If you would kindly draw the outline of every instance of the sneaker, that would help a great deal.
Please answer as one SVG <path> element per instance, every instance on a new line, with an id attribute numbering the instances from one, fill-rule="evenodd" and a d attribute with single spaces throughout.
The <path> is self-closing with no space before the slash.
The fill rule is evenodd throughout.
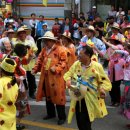
<path id="1" fill-rule="evenodd" d="M 59 125 L 60 125 L 64 124 L 66 120 L 64 119 L 61 120 L 60 118 L 57 123 Z"/>

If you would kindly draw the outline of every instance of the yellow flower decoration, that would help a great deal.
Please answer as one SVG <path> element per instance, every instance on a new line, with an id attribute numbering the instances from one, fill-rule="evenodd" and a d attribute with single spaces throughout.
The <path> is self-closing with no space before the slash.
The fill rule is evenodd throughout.
<path id="1" fill-rule="evenodd" d="M 87 45 L 93 48 L 94 46 L 94 44 L 91 40 L 90 38 L 86 43 Z"/>
<path id="2" fill-rule="evenodd" d="M 124 43 L 126 39 L 124 38 L 123 38 L 120 40 Z"/>
<path id="3" fill-rule="evenodd" d="M 129 35 L 128 34 L 128 31 L 125 31 L 125 36 Z"/>

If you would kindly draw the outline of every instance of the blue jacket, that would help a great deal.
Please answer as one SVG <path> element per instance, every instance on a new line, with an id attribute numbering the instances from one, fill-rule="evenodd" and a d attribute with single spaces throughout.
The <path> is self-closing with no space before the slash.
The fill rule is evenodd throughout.
<path id="1" fill-rule="evenodd" d="M 42 37 L 41 33 L 43 28 L 42 29 L 42 25 L 46 22 L 44 21 L 41 22 L 40 20 L 36 25 L 36 36 L 41 37 Z"/>

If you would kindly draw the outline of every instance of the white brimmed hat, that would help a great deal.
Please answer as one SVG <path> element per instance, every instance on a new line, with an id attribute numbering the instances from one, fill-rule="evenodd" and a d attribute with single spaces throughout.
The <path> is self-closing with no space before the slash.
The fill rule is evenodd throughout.
<path id="1" fill-rule="evenodd" d="M 28 35 L 30 34 L 30 30 L 28 29 L 23 28 L 25 27 L 21 27 L 17 30 L 17 34 L 21 32 L 26 32 L 27 36 Z"/>
<path id="2" fill-rule="evenodd" d="M 48 26 L 48 24 L 46 22 L 41 25 L 43 26 Z"/>
<path id="3" fill-rule="evenodd" d="M 50 31 L 47 31 L 44 35 L 44 36 L 38 39 L 43 39 L 43 40 L 47 39 L 51 39 L 52 40 L 57 41 L 57 38 L 53 36 L 55 35 Z"/>
<path id="4" fill-rule="evenodd" d="M 119 24 L 115 23 L 114 24 L 112 27 L 112 28 L 120 30 Z"/>
<path id="5" fill-rule="evenodd" d="M 10 33 L 15 33 L 13 29 L 9 29 L 7 32 L 7 34 Z"/>
<path id="6" fill-rule="evenodd" d="M 11 33 L 15 35 L 13 36 L 16 37 L 16 33 L 13 29 L 9 29 L 6 33 L 7 36 L 10 32 Z"/>
<path id="7" fill-rule="evenodd" d="M 87 29 L 89 32 L 89 30 L 94 32 L 95 35 L 96 33 L 96 31 L 94 27 L 90 25 L 90 27 L 89 25 Z"/>
<path id="8" fill-rule="evenodd" d="M 28 25 L 25 25 L 21 27 L 24 28 L 24 29 L 29 36 L 31 33 L 31 29 L 26 26 Z"/>
<path id="9" fill-rule="evenodd" d="M 126 30 L 130 29 L 130 25 L 129 25 L 125 27 L 124 26 L 123 31 L 127 31 Z"/>

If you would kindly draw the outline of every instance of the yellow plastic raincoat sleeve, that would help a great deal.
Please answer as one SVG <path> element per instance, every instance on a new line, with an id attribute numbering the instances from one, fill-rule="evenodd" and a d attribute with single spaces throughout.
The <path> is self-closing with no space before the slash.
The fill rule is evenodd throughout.
<path id="1" fill-rule="evenodd" d="M 98 67 L 98 71 L 100 75 L 99 76 L 98 83 L 100 84 L 98 85 L 100 89 L 101 88 L 102 88 L 106 91 L 111 91 L 112 86 L 110 81 L 107 75 L 106 75 L 104 70 L 101 64 L 99 64 Z"/>
<path id="2" fill-rule="evenodd" d="M 78 61 L 77 61 L 70 67 L 69 71 L 65 73 L 63 78 L 64 78 L 65 81 L 71 80 L 71 77 L 75 77 L 75 72 L 77 67 Z"/>
<path id="3" fill-rule="evenodd" d="M 4 87 L 0 86 L 0 102 L 1 102 L 3 95 L 3 88 Z M 1 83 L 1 82 L 0 81 L 0 83 Z"/>
<path id="4" fill-rule="evenodd" d="M 35 43 L 33 42 L 32 41 L 32 46 L 31 47 L 34 53 L 36 53 L 38 49 Z"/>

